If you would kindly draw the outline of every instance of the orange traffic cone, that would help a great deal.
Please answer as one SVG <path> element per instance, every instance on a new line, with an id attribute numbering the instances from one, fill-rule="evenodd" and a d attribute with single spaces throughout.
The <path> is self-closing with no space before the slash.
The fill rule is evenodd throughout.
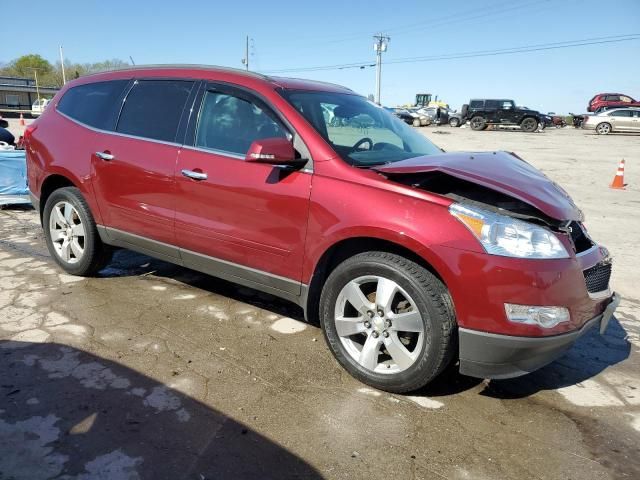
<path id="1" fill-rule="evenodd" d="M 611 184 L 610 183 L 610 188 L 615 189 L 625 189 L 624 178 L 624 173 L 625 161 L 623 158 L 620 163 L 615 176 Z"/>
<path id="2" fill-rule="evenodd" d="M 26 125 L 22 112 L 20 115 L 19 125 L 21 126 L 25 126 Z"/>

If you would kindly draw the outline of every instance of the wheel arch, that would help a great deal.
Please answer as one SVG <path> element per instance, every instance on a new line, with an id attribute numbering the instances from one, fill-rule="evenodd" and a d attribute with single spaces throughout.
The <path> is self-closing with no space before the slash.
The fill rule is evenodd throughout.
<path id="1" fill-rule="evenodd" d="M 75 187 L 81 190 L 78 184 L 76 183 L 66 175 L 59 173 L 52 173 L 46 177 L 42 183 L 40 190 L 39 205 L 39 213 L 41 224 L 45 205 L 48 198 L 55 190 L 66 187 Z"/>
<path id="2" fill-rule="evenodd" d="M 432 273 L 448 288 L 443 275 L 434 267 L 432 259 L 426 258 L 424 248 L 420 249 L 420 254 L 416 253 L 416 249 L 411 248 L 408 244 L 404 244 L 384 238 L 372 236 L 354 236 L 338 240 L 323 251 L 315 265 L 302 304 L 306 319 L 315 325 L 319 325 L 319 304 L 322 287 L 330 274 L 341 262 L 359 253 L 370 251 L 381 251 L 400 255 L 424 267 Z M 410 244 L 413 239 L 408 239 Z"/>

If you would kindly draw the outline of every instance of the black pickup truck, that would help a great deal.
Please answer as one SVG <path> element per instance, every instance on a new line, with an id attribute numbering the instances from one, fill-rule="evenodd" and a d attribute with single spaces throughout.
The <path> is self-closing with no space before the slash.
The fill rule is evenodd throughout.
<path id="1" fill-rule="evenodd" d="M 488 125 L 516 125 L 526 132 L 533 132 L 537 130 L 539 126 L 543 129 L 549 122 L 549 117 L 537 111 L 515 106 L 514 100 L 502 99 L 471 99 L 469 104 L 463 105 L 462 112 L 463 122 L 469 120 L 470 125 L 473 130 L 485 130 Z"/>

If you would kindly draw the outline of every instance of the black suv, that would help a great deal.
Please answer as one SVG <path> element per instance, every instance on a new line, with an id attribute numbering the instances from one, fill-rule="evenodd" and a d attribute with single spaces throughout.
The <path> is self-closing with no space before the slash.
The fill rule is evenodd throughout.
<path id="1" fill-rule="evenodd" d="M 546 125 L 546 116 L 537 111 L 521 107 L 516 107 L 514 100 L 500 99 L 471 99 L 468 105 L 463 105 L 462 110 L 462 114 L 464 121 L 469 120 L 471 128 L 478 131 L 486 129 L 488 125 L 519 125 L 524 132 L 535 132 L 539 124 L 543 129 Z"/>

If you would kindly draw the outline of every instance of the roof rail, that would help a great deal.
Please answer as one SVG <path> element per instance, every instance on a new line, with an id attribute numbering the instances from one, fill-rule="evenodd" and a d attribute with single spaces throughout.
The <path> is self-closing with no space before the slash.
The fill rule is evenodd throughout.
<path id="1" fill-rule="evenodd" d="M 106 70 L 85 75 L 86 76 L 96 75 L 108 72 L 126 71 L 133 70 L 141 70 L 161 68 L 169 69 L 196 69 L 225 72 L 234 73 L 261 79 L 266 80 L 270 80 L 270 77 L 259 73 L 237 68 L 210 65 L 196 64 L 149 64 L 147 65 L 136 65 Z"/>

